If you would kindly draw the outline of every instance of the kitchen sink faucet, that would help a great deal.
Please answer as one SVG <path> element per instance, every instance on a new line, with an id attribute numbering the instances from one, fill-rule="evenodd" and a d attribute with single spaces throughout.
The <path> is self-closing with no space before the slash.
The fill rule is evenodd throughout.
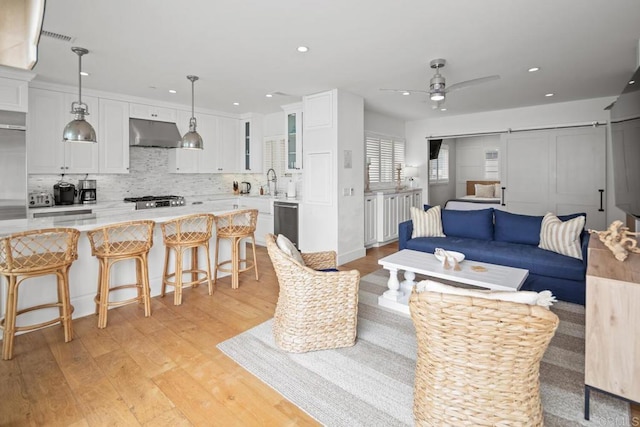
<path id="1" fill-rule="evenodd" d="M 267 179 L 268 191 L 270 195 L 277 196 L 278 192 L 277 191 L 277 178 L 275 170 L 271 167 L 267 172 Z M 272 181 L 274 185 L 274 189 L 272 194 L 271 187 L 271 183 Z"/>

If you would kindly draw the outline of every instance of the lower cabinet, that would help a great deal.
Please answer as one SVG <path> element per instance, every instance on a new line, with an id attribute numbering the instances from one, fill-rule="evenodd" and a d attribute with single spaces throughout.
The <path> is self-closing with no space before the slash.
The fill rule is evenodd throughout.
<path id="1" fill-rule="evenodd" d="M 398 225 L 402 222 L 411 219 L 410 210 L 411 206 L 421 208 L 422 204 L 422 189 L 413 189 L 396 192 L 386 193 L 382 191 L 377 193 L 365 196 L 364 202 L 365 230 L 365 241 L 364 243 L 366 247 L 377 246 L 388 243 L 398 238 Z"/>

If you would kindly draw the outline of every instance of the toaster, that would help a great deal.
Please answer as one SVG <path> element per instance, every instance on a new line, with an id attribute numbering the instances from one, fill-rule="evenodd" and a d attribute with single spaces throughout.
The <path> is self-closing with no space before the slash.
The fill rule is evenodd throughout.
<path id="1" fill-rule="evenodd" d="M 49 207 L 54 206 L 54 200 L 52 194 L 47 192 L 30 192 L 29 195 L 29 208 L 36 207 Z"/>

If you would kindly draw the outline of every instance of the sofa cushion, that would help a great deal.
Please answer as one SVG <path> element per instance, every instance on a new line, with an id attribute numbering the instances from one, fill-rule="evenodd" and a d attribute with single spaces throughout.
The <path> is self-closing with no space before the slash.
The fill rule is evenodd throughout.
<path id="1" fill-rule="evenodd" d="M 536 216 L 516 214 L 496 209 L 494 213 L 495 217 L 495 229 L 494 240 L 503 242 L 518 243 L 538 246 L 540 243 L 540 233 L 543 216 Z M 573 214 L 558 216 L 559 220 L 566 221 L 581 216 L 587 217 L 585 213 L 575 213 Z"/>
<path id="2" fill-rule="evenodd" d="M 450 210 L 448 209 L 442 210 L 442 223 L 445 236 L 451 236 L 485 240 L 493 240 L 494 229 L 493 222 L 493 208 L 478 210 Z"/>
<path id="3" fill-rule="evenodd" d="M 412 239 L 407 241 L 406 248 L 425 252 L 433 253 L 436 248 L 461 252 L 466 255 L 464 263 L 470 261 L 477 261 L 526 269 L 532 274 L 584 282 L 586 271 L 585 265 L 581 260 L 542 249 L 535 246 L 485 240 L 455 237 L 433 237 Z"/>
<path id="4" fill-rule="evenodd" d="M 539 248 L 558 253 L 582 260 L 581 244 L 580 240 L 581 234 L 585 224 L 585 217 L 581 216 L 565 221 L 563 221 L 551 213 L 547 213 L 542 220 Z"/>
<path id="5" fill-rule="evenodd" d="M 409 208 L 413 224 L 412 238 L 421 237 L 444 237 L 441 215 L 441 209 L 439 205 L 424 211 L 414 207 Z"/>

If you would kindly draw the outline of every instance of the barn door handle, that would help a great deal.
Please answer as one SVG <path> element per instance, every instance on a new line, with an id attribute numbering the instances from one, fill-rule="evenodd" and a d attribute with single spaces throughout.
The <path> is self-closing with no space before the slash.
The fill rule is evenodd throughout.
<path id="1" fill-rule="evenodd" d="M 600 212 L 604 212 L 603 205 L 603 197 L 604 189 L 599 189 L 600 197 L 600 207 L 598 211 Z"/>
<path id="2" fill-rule="evenodd" d="M 504 203 L 505 197 L 504 199 L 504 195 L 506 188 L 507 187 L 501 187 L 501 204 L 502 206 L 506 206 L 506 204 Z"/>

